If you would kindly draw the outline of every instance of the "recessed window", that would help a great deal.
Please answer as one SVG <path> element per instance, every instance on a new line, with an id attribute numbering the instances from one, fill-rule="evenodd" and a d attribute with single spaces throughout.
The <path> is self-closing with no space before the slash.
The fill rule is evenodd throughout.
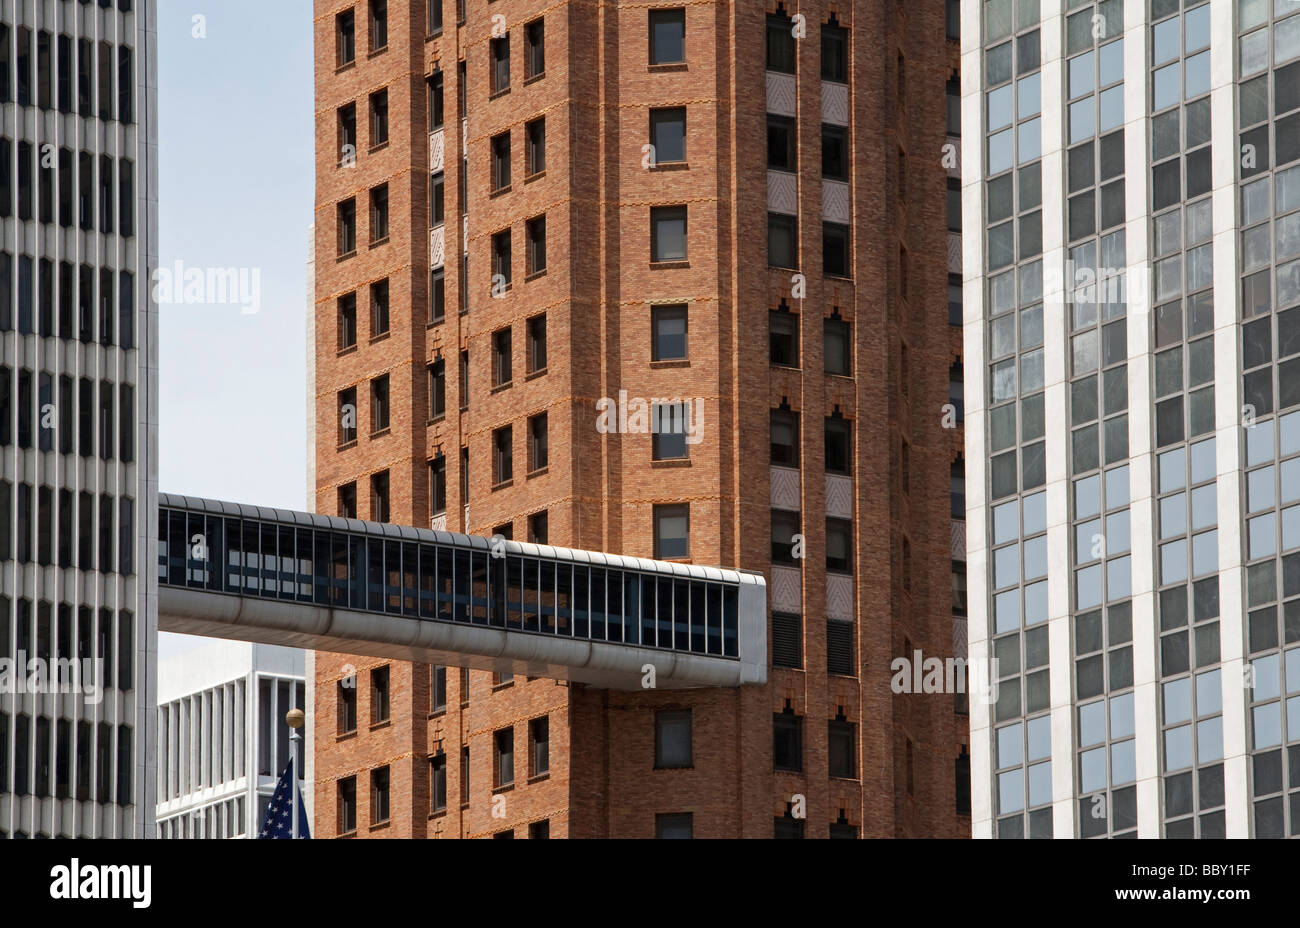
<path id="1" fill-rule="evenodd" d="M 796 54 L 793 21 L 784 15 L 768 15 L 766 30 L 766 66 L 767 70 L 776 72 L 794 74 L 796 70 Z"/>
<path id="2" fill-rule="evenodd" d="M 389 138 L 388 115 L 388 93 L 387 88 L 373 93 L 369 97 L 370 131 L 370 145 L 372 149 L 376 148 L 387 143 Z"/>
<path id="3" fill-rule="evenodd" d="M 800 513 L 782 510 L 771 510 L 771 529 L 770 537 L 772 563 L 787 566 L 798 566 L 798 562 L 794 555 L 796 536 L 801 534 Z"/>
<path id="4" fill-rule="evenodd" d="M 338 442 L 340 446 L 348 445 L 357 439 L 357 419 L 356 388 L 352 387 L 339 392 L 338 400 L 339 433 Z"/>
<path id="5" fill-rule="evenodd" d="M 427 35 L 432 36 L 436 35 L 442 32 L 444 23 L 442 5 L 442 0 L 427 0 L 427 24 L 426 22 Z"/>
<path id="6" fill-rule="evenodd" d="M 357 702 L 354 676 L 350 676 L 339 681 L 336 688 L 338 713 L 337 720 L 337 732 L 341 735 L 357 731 Z"/>
<path id="7" fill-rule="evenodd" d="M 511 148 L 510 133 L 506 131 L 495 136 L 490 141 L 491 155 L 491 180 L 493 193 L 511 185 L 510 160 L 510 152 Z"/>
<path id="8" fill-rule="evenodd" d="M 371 825 L 388 822 L 390 811 L 390 768 L 386 766 L 371 772 Z"/>
<path id="9" fill-rule="evenodd" d="M 514 781 L 514 735 L 513 728 L 507 728 L 495 732 L 493 737 L 495 762 L 494 767 L 494 787 L 498 788 L 512 785 Z"/>
<path id="10" fill-rule="evenodd" d="M 462 412 L 469 408 L 469 355 L 468 350 L 460 351 L 458 384 L 459 394 L 459 407 Z"/>
<path id="11" fill-rule="evenodd" d="M 427 115 L 430 133 L 443 126 L 445 118 L 444 97 L 444 79 L 442 71 L 438 70 L 426 80 L 427 94 Z M 430 0 L 430 8 L 438 5 L 437 0 Z"/>
<path id="12" fill-rule="evenodd" d="M 848 226 L 836 223 L 823 223 L 823 257 L 824 273 L 828 276 L 846 278 L 851 277 L 850 268 L 850 231 Z"/>
<path id="13" fill-rule="evenodd" d="M 828 723 L 828 772 L 831 777 L 852 779 L 856 777 L 856 726 L 840 717 Z"/>
<path id="14" fill-rule="evenodd" d="M 372 669 L 370 673 L 371 689 L 370 697 L 371 703 L 371 724 L 377 724 L 390 720 L 390 667 L 386 665 L 382 667 Z"/>
<path id="15" fill-rule="evenodd" d="M 338 161 L 340 165 L 350 165 L 354 163 L 357 150 L 356 103 L 350 103 L 338 109 L 338 136 L 337 140 L 339 155 Z"/>
<path id="16" fill-rule="evenodd" d="M 529 121 L 525 126 L 526 146 L 526 176 L 530 177 L 545 171 L 546 167 L 545 146 L 546 133 L 545 124 L 545 117 Z"/>
<path id="17" fill-rule="evenodd" d="M 651 262 L 685 261 L 687 257 L 687 207 L 683 206 L 651 208 Z"/>
<path id="18" fill-rule="evenodd" d="M 489 54 L 490 58 L 490 90 L 492 94 L 497 94 L 510 88 L 510 39 L 508 34 L 490 40 Z"/>
<path id="19" fill-rule="evenodd" d="M 371 339 L 389 333 L 389 281 L 385 279 L 371 284 L 370 288 L 371 320 Z"/>
<path id="20" fill-rule="evenodd" d="M 544 545 L 549 543 L 549 523 L 547 511 L 543 511 L 529 516 L 528 529 L 528 539 L 530 543 Z"/>
<path id="21" fill-rule="evenodd" d="M 851 372 L 851 355 L 850 324 L 836 316 L 824 320 L 824 350 L 825 372 L 829 374 L 849 376 Z"/>
<path id="22" fill-rule="evenodd" d="M 512 426 L 506 426 L 493 431 L 493 484 L 497 485 L 513 480 L 513 459 Z"/>
<path id="23" fill-rule="evenodd" d="M 428 365 L 428 417 L 432 422 L 445 417 L 446 407 L 446 366 L 444 360 L 440 359 Z"/>
<path id="24" fill-rule="evenodd" d="M 824 82 L 847 83 L 848 77 L 848 56 L 847 33 L 843 28 L 831 25 L 822 25 L 820 29 L 821 41 L 821 77 Z"/>
<path id="25" fill-rule="evenodd" d="M 651 315 L 653 332 L 652 341 L 652 361 L 676 360 L 685 360 L 688 356 L 688 313 L 686 304 L 653 306 Z"/>
<path id="26" fill-rule="evenodd" d="M 468 805 L 470 796 L 470 785 L 469 781 L 470 769 L 470 754 L 468 746 L 463 746 L 461 754 L 460 779 L 461 783 L 461 801 L 462 805 Z"/>
<path id="27" fill-rule="evenodd" d="M 338 204 L 337 215 L 338 241 L 337 245 L 339 258 L 356 252 L 356 204 L 354 198 L 350 198 Z"/>
<path id="28" fill-rule="evenodd" d="M 371 381 L 371 433 L 375 434 L 388 430 L 390 422 L 390 390 L 389 375 L 385 374 Z"/>
<path id="29" fill-rule="evenodd" d="M 850 474 L 851 462 L 851 424 L 842 418 L 828 417 L 825 423 L 825 468 L 827 473 L 845 475 Z"/>
<path id="30" fill-rule="evenodd" d="M 527 256 L 527 272 L 530 276 L 544 272 L 547 266 L 546 235 L 546 216 L 542 215 L 526 221 L 525 225 Z"/>
<path id="31" fill-rule="evenodd" d="M 545 370 L 547 366 L 547 338 L 546 315 L 542 314 L 527 319 L 527 374 L 533 374 Z"/>
<path id="32" fill-rule="evenodd" d="M 540 471 L 548 466 L 548 424 L 546 412 L 532 417 L 528 421 L 529 451 L 529 473 Z"/>
<path id="33" fill-rule="evenodd" d="M 655 550 L 654 555 L 656 559 L 683 559 L 690 557 L 689 530 L 689 505 L 662 505 L 654 507 Z"/>
<path id="34" fill-rule="evenodd" d="M 775 267 L 791 269 L 796 268 L 797 258 L 797 225 L 795 216 L 778 213 L 768 212 L 768 265 Z"/>
<path id="35" fill-rule="evenodd" d="M 824 179 L 843 181 L 847 181 L 849 161 L 848 152 L 848 131 L 845 127 L 823 124 L 822 129 L 822 175 Z"/>
<path id="36" fill-rule="evenodd" d="M 797 171 L 797 129 L 795 120 L 788 117 L 777 116 L 768 114 L 767 120 L 768 159 L 767 163 L 768 169 L 793 173 Z"/>
<path id="37" fill-rule="evenodd" d="M 447 701 L 447 667 L 443 665 L 432 665 L 430 677 L 431 683 L 431 712 L 436 713 L 445 710 Z"/>
<path id="38" fill-rule="evenodd" d="M 525 41 L 525 79 L 530 80 L 545 74 L 545 40 L 544 19 L 539 18 L 525 25 L 524 29 Z"/>
<path id="39" fill-rule="evenodd" d="M 370 16 L 370 50 L 372 54 L 387 47 L 388 43 L 388 19 L 387 0 L 370 0 L 369 4 Z"/>
<path id="40" fill-rule="evenodd" d="M 656 839 L 693 839 L 693 813 L 668 813 L 655 815 Z"/>
<path id="41" fill-rule="evenodd" d="M 852 523 L 838 519 L 826 519 L 826 567 L 828 572 L 845 574 L 852 573 Z"/>
<path id="42" fill-rule="evenodd" d="M 530 720 L 529 729 L 530 775 L 536 777 L 549 774 L 549 720 L 547 716 Z"/>
<path id="43" fill-rule="evenodd" d="M 376 244 L 388 238 L 389 234 L 389 191 L 387 183 L 370 190 L 370 228 L 371 244 Z"/>
<path id="44" fill-rule="evenodd" d="M 512 379 L 512 330 L 507 327 L 497 331 L 492 335 L 493 353 L 493 387 L 508 385 Z"/>
<path id="45" fill-rule="evenodd" d="M 507 228 L 493 235 L 491 242 L 491 251 L 494 294 L 501 288 L 509 288 L 512 282 L 511 265 L 511 230 Z"/>
<path id="46" fill-rule="evenodd" d="M 338 68 L 351 63 L 355 60 L 355 12 L 350 9 L 336 15 L 336 61 Z"/>
<path id="47" fill-rule="evenodd" d="M 429 462 L 430 486 L 430 500 L 431 516 L 435 517 L 446 512 L 447 504 L 447 488 L 446 459 L 444 455 L 440 455 Z"/>
<path id="48" fill-rule="evenodd" d="M 683 106 L 674 108 L 654 109 L 650 110 L 650 141 L 653 146 L 655 163 L 673 163 L 686 161 L 686 110 Z"/>
<path id="49" fill-rule="evenodd" d="M 342 351 L 354 347 L 357 341 L 357 301 L 355 293 L 349 293 L 339 298 L 337 302 L 337 334 L 338 350 Z"/>
<path id="50" fill-rule="evenodd" d="M 654 460 L 664 460 L 685 459 L 689 457 L 688 428 L 689 403 L 671 403 L 669 404 L 654 404 L 651 409 L 652 423 L 652 452 Z"/>
<path id="51" fill-rule="evenodd" d="M 357 487 L 355 482 L 351 482 L 338 488 L 337 509 L 338 515 L 342 518 L 357 519 Z"/>
<path id="52" fill-rule="evenodd" d="M 446 754 L 441 751 L 430 759 L 431 809 L 434 813 L 444 811 L 446 807 L 447 789 L 447 765 Z"/>
<path id="53" fill-rule="evenodd" d="M 445 176 L 442 171 L 432 175 L 430 179 L 430 198 L 429 202 L 430 228 L 436 228 L 445 224 Z"/>
<path id="54" fill-rule="evenodd" d="M 689 768 L 693 766 L 692 735 L 692 710 L 673 710 L 671 711 L 656 711 L 655 716 L 655 769 Z"/>
<path id="55" fill-rule="evenodd" d="M 446 307 L 445 269 L 440 267 L 432 270 L 430 281 L 429 317 L 429 325 L 441 323 L 445 319 Z"/>
<path id="56" fill-rule="evenodd" d="M 372 475 L 370 479 L 371 501 L 371 509 L 370 520 L 378 522 L 388 522 L 390 517 L 389 497 L 390 483 L 390 478 L 388 470 L 380 473 Z"/>
<path id="57" fill-rule="evenodd" d="M 798 467 L 800 458 L 799 449 L 799 421 L 798 414 L 787 410 L 772 410 L 770 417 L 770 463 L 777 466 Z"/>
<path id="58" fill-rule="evenodd" d="M 677 64 L 685 62 L 685 9 L 658 9 L 649 11 L 649 59 L 651 65 L 668 64 Z"/>
<path id="59" fill-rule="evenodd" d="M 356 778 L 354 776 L 339 780 L 337 785 L 338 831 L 341 835 L 356 832 L 357 822 Z"/>
<path id="60" fill-rule="evenodd" d="M 788 311 L 781 310 L 769 312 L 769 336 L 770 364 L 777 366 L 783 366 L 795 368 L 799 367 L 799 340 L 798 317 Z"/>

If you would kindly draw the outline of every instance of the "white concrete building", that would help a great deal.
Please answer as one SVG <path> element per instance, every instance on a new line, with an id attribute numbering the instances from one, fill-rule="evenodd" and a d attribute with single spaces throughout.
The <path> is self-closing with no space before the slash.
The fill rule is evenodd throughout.
<path id="1" fill-rule="evenodd" d="M 284 715 L 291 708 L 304 708 L 304 652 L 284 647 L 212 640 L 195 649 L 159 662 L 157 822 L 159 838 L 255 838 L 278 780 L 289 760 L 290 742 Z M 310 795 L 310 783 L 300 776 L 304 797 Z"/>

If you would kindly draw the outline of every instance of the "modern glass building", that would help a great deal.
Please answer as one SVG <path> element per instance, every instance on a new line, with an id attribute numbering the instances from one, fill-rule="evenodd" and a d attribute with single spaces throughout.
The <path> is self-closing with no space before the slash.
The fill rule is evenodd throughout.
<path id="1" fill-rule="evenodd" d="M 157 321 L 148 286 L 156 259 L 155 3 L 150 0 L 3 0 L 0 10 L 0 657 L 9 662 L 0 687 L 0 837 L 151 837 L 154 800 L 153 673 L 157 572 L 146 570 L 156 546 Z"/>
<path id="2" fill-rule="evenodd" d="M 1279 837 L 1300 835 L 1300 296 L 1300 4 L 1291 0 L 966 0 L 962 4 L 965 318 L 971 659 L 996 661 L 997 697 L 971 709 L 974 834 L 985 837 Z"/>

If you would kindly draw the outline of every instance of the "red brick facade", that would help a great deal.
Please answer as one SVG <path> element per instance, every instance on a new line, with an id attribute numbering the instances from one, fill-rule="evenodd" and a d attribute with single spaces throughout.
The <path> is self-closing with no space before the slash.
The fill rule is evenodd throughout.
<path id="1" fill-rule="evenodd" d="M 319 653 L 315 669 L 317 835 L 337 836 L 338 780 L 356 775 L 358 836 L 480 837 L 512 828 L 518 838 L 545 818 L 551 837 L 653 837 L 657 813 L 692 812 L 694 836 L 768 836 L 794 795 L 806 797 L 806 836 L 823 838 L 840 815 L 864 836 L 960 836 L 970 827 L 954 813 L 954 745 L 961 743 L 951 696 L 894 696 L 889 662 L 909 645 L 939 657 L 951 655 L 949 488 L 952 433 L 940 428 L 951 355 L 946 300 L 943 89 L 952 67 L 940 3 L 803 0 L 808 35 L 798 46 L 800 264 L 808 269 L 806 298 L 793 300 L 791 272 L 767 268 L 765 8 L 759 1 L 623 4 L 537 0 L 467 0 L 460 25 L 455 0 L 446 0 L 441 34 L 426 36 L 425 0 L 387 3 L 387 47 L 370 49 L 368 0 L 317 0 L 316 400 L 318 512 L 337 513 L 339 486 L 357 481 L 357 516 L 371 518 L 369 475 L 390 473 L 389 520 L 430 525 L 430 459 L 446 455 L 446 528 L 484 535 L 509 522 L 516 539 L 527 540 L 530 514 L 547 511 L 550 543 L 652 557 L 654 504 L 690 503 L 690 560 L 764 571 L 770 566 L 769 411 L 785 402 L 802 416 L 803 670 L 771 669 L 766 687 L 629 694 L 532 679 L 493 689 L 491 673 L 473 672 L 467 701 L 456 668 L 448 669 L 446 711 L 431 716 L 428 666 L 392 663 L 390 721 L 370 727 L 369 659 Z M 850 34 L 852 281 L 822 278 L 818 25 L 833 13 Z M 822 419 L 837 409 L 852 422 L 856 676 L 828 676 L 824 621 L 825 547 Z M 623 390 L 632 396 L 704 398 L 704 438 L 685 463 L 651 461 L 651 435 L 600 434 L 594 404 Z M 444 85 L 446 317 L 430 327 L 429 134 L 426 79 L 440 69 Z M 650 107 L 687 107 L 686 166 L 643 167 Z M 654 770 L 654 710 L 693 709 L 693 768 Z M 649 213 L 654 205 L 688 206 L 688 261 L 651 266 Z M 689 361 L 651 361 L 650 304 L 688 303 Z M 686 65 L 649 66 L 647 9 L 686 9 Z M 784 298 L 799 315 L 802 369 L 769 365 L 768 314 Z M 803 773 L 773 773 L 773 714 L 788 704 L 804 718 Z M 822 322 L 835 309 L 853 325 L 853 377 L 823 374 Z M 856 779 L 827 776 L 827 722 L 839 713 L 857 725 Z M 514 726 L 514 787 L 493 794 L 493 732 Z M 511 229 L 513 282 L 503 296 L 491 293 L 491 236 Z M 337 735 L 337 681 L 357 667 L 358 733 Z M 488 93 L 493 24 L 510 35 L 510 90 Z M 549 716 L 549 774 L 529 780 L 528 722 Z M 546 117 L 546 171 L 525 177 L 524 124 Z M 340 168 L 337 107 L 357 103 L 357 165 Z M 528 474 L 527 420 L 548 413 L 549 467 Z M 525 221 L 546 214 L 546 271 L 526 274 Z M 525 81 L 525 25 L 544 15 L 545 74 Z M 371 340 L 368 283 L 390 280 L 390 332 Z M 492 432 L 513 425 L 513 480 L 493 486 Z M 527 319 L 546 313 L 546 370 L 526 375 Z M 390 373 L 390 428 L 371 435 L 369 381 Z M 512 381 L 493 388 L 491 357 L 494 331 L 512 327 Z M 511 186 L 492 191 L 490 139 L 511 130 Z M 446 415 L 429 422 L 426 366 L 440 356 L 446 363 Z M 358 387 L 358 440 L 339 448 L 338 391 Z M 367 191 L 389 184 L 389 237 L 371 244 Z M 357 291 L 357 348 L 338 351 L 337 299 Z M 390 765 L 390 818 L 372 825 L 369 771 Z M 461 165 L 468 164 L 468 312 L 457 313 L 462 272 Z M 336 69 L 336 15 L 355 10 L 356 62 Z M 389 141 L 371 146 L 367 97 L 387 87 Z M 440 749 L 447 759 L 447 810 L 431 815 L 429 760 Z M 357 250 L 339 258 L 337 205 L 356 197 Z M 460 354 L 469 351 L 468 409 L 461 411 Z M 469 804 L 461 807 L 461 751 L 469 745 Z M 461 448 L 469 448 L 468 499 L 461 495 Z M 463 114 L 457 63 L 468 63 Z"/>

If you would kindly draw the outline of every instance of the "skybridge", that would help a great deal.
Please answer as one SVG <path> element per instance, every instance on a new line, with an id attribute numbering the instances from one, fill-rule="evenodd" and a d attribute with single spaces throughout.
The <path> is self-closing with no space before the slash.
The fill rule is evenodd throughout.
<path id="1" fill-rule="evenodd" d="M 612 689 L 733 687 L 766 681 L 766 587 L 762 575 L 739 570 L 657 561 L 171 495 L 159 494 L 159 630 L 559 679 Z"/>

